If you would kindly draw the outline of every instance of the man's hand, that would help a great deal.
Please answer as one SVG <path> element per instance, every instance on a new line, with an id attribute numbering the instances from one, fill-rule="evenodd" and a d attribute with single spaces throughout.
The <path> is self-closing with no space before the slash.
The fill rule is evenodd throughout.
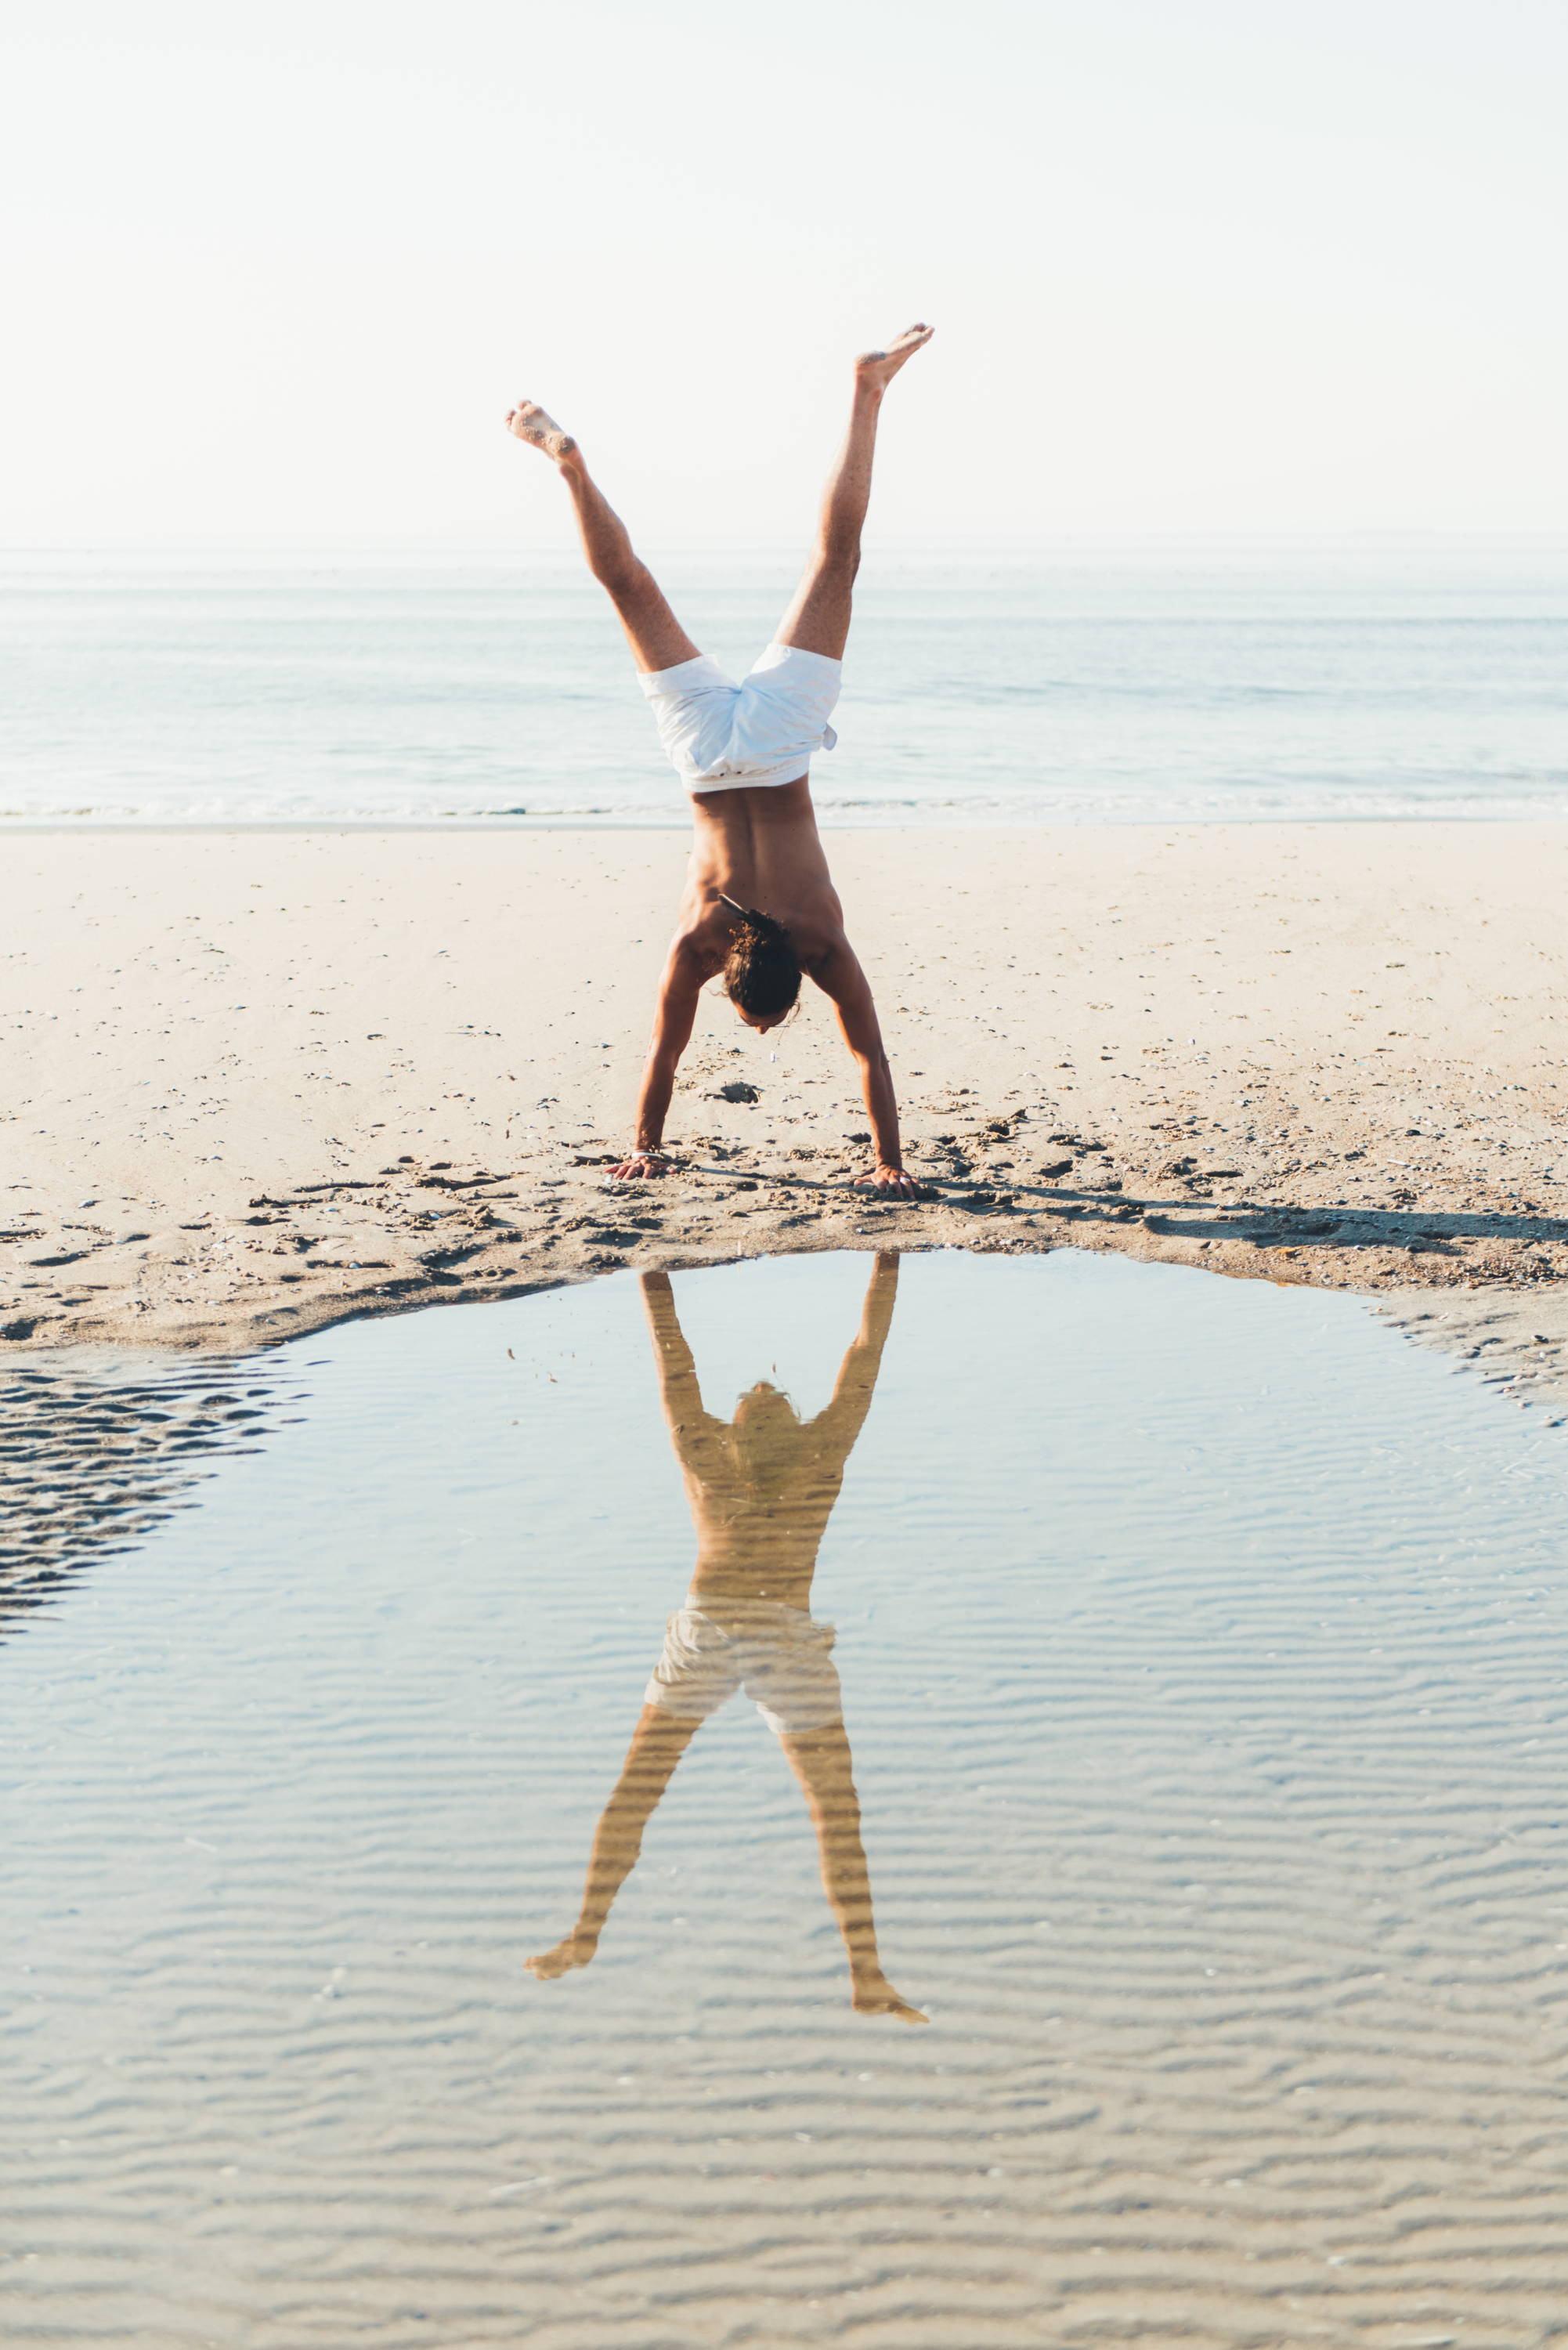
<path id="1" fill-rule="evenodd" d="M 880 1193 L 912 1199 L 918 1196 L 918 1187 L 913 1179 L 901 1168 L 879 1162 L 873 1171 L 855 1179 L 857 1187 L 871 1187 Z"/>
<path id="2" fill-rule="evenodd" d="M 673 1165 L 668 1155 L 659 1149 L 636 1150 L 626 1159 L 610 1167 L 607 1177 L 610 1181 L 635 1180 L 665 1176 L 673 1171 Z"/>

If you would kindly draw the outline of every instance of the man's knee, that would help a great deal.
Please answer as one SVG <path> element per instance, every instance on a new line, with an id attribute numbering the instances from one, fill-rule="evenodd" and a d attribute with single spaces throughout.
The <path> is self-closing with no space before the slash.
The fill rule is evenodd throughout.
<path id="1" fill-rule="evenodd" d="M 846 586 L 853 584 L 860 567 L 861 552 L 858 537 L 839 539 L 830 535 L 824 537 L 818 547 L 815 568 L 818 579 L 840 581 Z"/>
<path id="2" fill-rule="evenodd" d="M 652 576 L 644 563 L 628 551 L 602 555 L 592 564 L 593 575 L 618 604 L 635 602 L 653 587 Z"/>

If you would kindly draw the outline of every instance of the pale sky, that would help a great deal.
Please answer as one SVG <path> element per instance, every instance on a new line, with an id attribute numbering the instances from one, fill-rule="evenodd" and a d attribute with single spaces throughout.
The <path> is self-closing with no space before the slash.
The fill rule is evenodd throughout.
<path id="1" fill-rule="evenodd" d="M 431 545 L 565 551 L 565 503 L 546 464 L 502 438 L 500 415 L 519 391 L 544 400 L 577 435 L 645 544 L 773 546 L 801 538 L 837 424 L 848 354 L 921 316 L 940 331 L 889 400 L 873 526 L 888 545 L 1044 547 L 1065 536 L 1568 530 L 1568 343 L 1561 257 L 1568 207 L 1568 8 L 1562 0 L 603 0 L 502 7 L 485 0 L 277 0 L 248 11 L 216 0 L 71 0 L 0 53 L 5 363 L 0 401 L 0 538 L 9 545 Z"/>

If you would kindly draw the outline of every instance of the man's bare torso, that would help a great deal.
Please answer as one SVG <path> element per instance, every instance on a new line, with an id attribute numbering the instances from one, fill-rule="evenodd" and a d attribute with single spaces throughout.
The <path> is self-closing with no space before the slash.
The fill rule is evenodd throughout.
<path id="1" fill-rule="evenodd" d="M 694 842 L 680 910 L 679 934 L 719 965 L 727 951 L 734 924 L 721 897 L 767 914 L 788 930 L 803 967 L 810 972 L 844 941 L 843 916 L 817 829 L 808 780 L 805 776 L 785 785 L 693 795 Z"/>

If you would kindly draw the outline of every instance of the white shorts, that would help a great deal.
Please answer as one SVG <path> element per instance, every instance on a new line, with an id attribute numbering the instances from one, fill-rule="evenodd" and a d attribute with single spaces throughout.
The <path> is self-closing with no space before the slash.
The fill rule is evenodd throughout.
<path id="1" fill-rule="evenodd" d="M 835 747 L 837 736 L 827 722 L 839 696 L 843 665 L 836 660 L 774 642 L 738 686 L 705 654 L 639 680 L 652 706 L 663 748 L 689 791 L 695 793 L 783 785 L 805 775 L 813 753 Z"/>
<path id="2" fill-rule="evenodd" d="M 841 1688 L 830 1654 L 836 1630 L 787 1603 L 762 1600 L 716 1600 L 706 1607 L 690 1604 L 669 1618 L 663 1653 L 645 1692 L 645 1701 L 682 1721 L 703 1721 L 742 1687 L 778 1736 L 835 1725 L 842 1720 Z"/>

